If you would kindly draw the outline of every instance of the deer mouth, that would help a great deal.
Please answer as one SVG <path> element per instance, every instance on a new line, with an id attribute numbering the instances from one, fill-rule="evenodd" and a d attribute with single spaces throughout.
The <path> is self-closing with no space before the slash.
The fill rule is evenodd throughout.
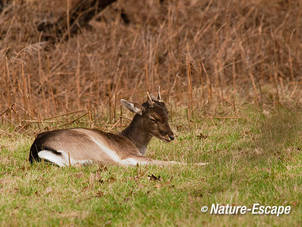
<path id="1" fill-rule="evenodd" d="M 159 138 L 164 141 L 166 142 L 170 142 L 174 140 L 174 135 L 168 135 L 164 136 L 160 136 Z"/>

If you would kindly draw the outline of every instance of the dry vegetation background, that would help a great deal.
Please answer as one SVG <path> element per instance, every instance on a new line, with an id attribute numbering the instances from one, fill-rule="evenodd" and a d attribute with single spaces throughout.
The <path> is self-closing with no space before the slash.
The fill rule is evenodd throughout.
<path id="1" fill-rule="evenodd" d="M 147 90 L 155 92 L 160 85 L 164 99 L 175 106 L 183 105 L 187 107 L 189 115 L 200 110 L 206 114 L 215 115 L 219 106 L 223 105 L 236 112 L 243 103 L 253 103 L 262 108 L 269 108 L 280 105 L 288 105 L 295 107 L 301 104 L 302 42 L 302 2 L 294 0 L 229 0 L 164 0 L 126 1 L 120 0 L 107 8 L 91 22 L 91 29 L 86 28 L 78 35 L 65 42 L 58 43 L 52 46 L 40 41 L 41 34 L 37 31 L 37 24 L 42 21 L 52 20 L 66 10 L 71 1 L 46 1 L 29 0 L 15 1 L 3 10 L 0 16 L 0 115 L 3 122 L 19 124 L 27 120 L 41 121 L 59 115 L 81 110 L 91 113 L 109 113 L 109 120 L 114 121 L 120 112 L 119 98 L 128 98 L 138 102 L 143 101 Z M 121 18 L 121 10 L 128 15 L 130 23 L 126 24 Z"/>

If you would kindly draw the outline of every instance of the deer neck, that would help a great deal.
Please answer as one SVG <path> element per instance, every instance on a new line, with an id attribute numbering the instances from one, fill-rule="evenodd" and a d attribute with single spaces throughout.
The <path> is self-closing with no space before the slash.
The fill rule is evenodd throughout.
<path id="1" fill-rule="evenodd" d="M 140 115 L 136 114 L 133 119 L 129 126 L 122 131 L 121 134 L 131 140 L 139 150 L 139 152 L 143 155 L 144 155 L 148 144 L 150 141 L 152 137 L 146 130 L 146 129 L 144 126 L 144 121 L 142 117 Z"/>

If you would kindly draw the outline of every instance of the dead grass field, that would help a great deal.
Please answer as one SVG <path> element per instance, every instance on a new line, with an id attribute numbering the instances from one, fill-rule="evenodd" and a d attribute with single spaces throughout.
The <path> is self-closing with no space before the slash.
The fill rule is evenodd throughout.
<path id="1" fill-rule="evenodd" d="M 119 1 L 107 8 L 91 23 L 92 29 L 83 29 L 81 34 L 54 46 L 45 48 L 46 44 L 38 41 L 40 36 L 36 29 L 38 22 L 52 20 L 66 9 L 68 1 L 27 1 L 22 4 L 16 0 L 1 13 L 0 44 L 0 87 L 1 119 L 14 123 L 19 123 L 25 120 L 41 120 L 74 111 L 81 110 L 108 115 L 110 121 L 116 120 L 116 113 L 120 112 L 119 101 L 121 97 L 134 99 L 139 102 L 144 100 L 146 90 L 155 91 L 160 85 L 165 101 L 188 107 L 188 117 L 196 110 L 215 116 L 218 105 L 230 106 L 235 112 L 242 103 L 253 103 L 262 108 L 266 106 L 286 105 L 289 100 L 294 107 L 301 103 L 301 65 L 302 61 L 301 48 L 302 26 L 301 17 L 302 7 L 300 1 L 271 1 L 265 0 L 239 1 L 235 0 L 226 2 L 221 0 L 203 1 L 186 0 L 182 1 Z M 119 16 L 122 9 L 126 12 L 130 20 L 130 24 L 126 25 Z"/>

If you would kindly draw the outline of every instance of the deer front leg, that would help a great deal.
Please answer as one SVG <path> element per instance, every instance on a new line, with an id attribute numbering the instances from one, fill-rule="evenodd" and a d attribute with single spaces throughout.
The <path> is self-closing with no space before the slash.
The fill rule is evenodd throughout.
<path id="1" fill-rule="evenodd" d="M 179 165 L 188 165 L 188 164 L 184 162 L 170 161 L 155 160 L 140 156 L 133 156 L 122 160 L 120 164 L 124 166 L 128 166 L 147 165 L 152 165 L 160 166 Z M 193 163 L 193 165 L 202 166 L 207 165 L 207 163 Z"/>

